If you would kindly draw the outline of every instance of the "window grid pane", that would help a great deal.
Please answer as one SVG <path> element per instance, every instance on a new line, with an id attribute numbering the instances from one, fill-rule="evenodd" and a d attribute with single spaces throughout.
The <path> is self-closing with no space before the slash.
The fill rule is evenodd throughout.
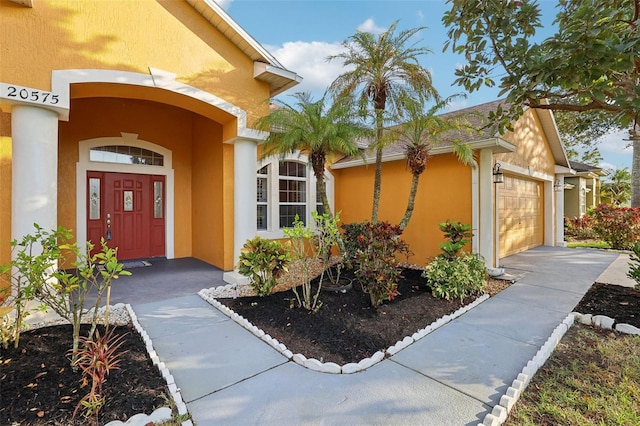
<path id="1" fill-rule="evenodd" d="M 257 202 L 262 203 L 266 203 L 267 201 L 267 178 L 263 177 L 258 177 L 257 180 Z"/>
<path id="2" fill-rule="evenodd" d="M 164 166 L 164 160 L 163 155 L 155 152 L 138 147 L 117 145 L 94 147 L 90 149 L 90 161 L 126 164 Z"/>
<path id="3" fill-rule="evenodd" d="M 302 180 L 293 180 L 281 179 L 279 182 L 279 201 L 282 203 L 306 203 L 306 181 Z"/>
<path id="4" fill-rule="evenodd" d="M 261 204 L 257 205 L 257 229 L 260 230 L 265 230 L 267 229 L 268 217 L 268 212 L 267 205 L 265 204 Z"/>
<path id="5" fill-rule="evenodd" d="M 280 228 L 292 227 L 297 214 L 299 218 L 304 224 L 306 216 L 306 205 L 281 205 L 279 209 L 280 224 Z"/>
<path id="6" fill-rule="evenodd" d="M 295 177 L 306 178 L 306 170 L 307 168 L 305 164 L 294 162 L 289 162 L 281 161 L 279 164 L 279 176 Z"/>

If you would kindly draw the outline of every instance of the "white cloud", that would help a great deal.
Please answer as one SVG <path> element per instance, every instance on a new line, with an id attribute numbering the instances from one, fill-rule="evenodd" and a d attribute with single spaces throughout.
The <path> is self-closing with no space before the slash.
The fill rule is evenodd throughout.
<path id="1" fill-rule="evenodd" d="M 598 165 L 601 169 L 608 170 L 613 170 L 615 171 L 619 167 L 615 165 L 605 161 L 601 161 Z"/>
<path id="2" fill-rule="evenodd" d="M 419 21 L 423 21 L 424 19 L 424 15 L 422 11 L 420 9 L 417 13 L 417 17 Z"/>
<path id="3" fill-rule="evenodd" d="M 233 1 L 234 0 L 215 0 L 215 1 L 219 6 L 225 10 L 228 10 L 229 7 Z"/>
<path id="4" fill-rule="evenodd" d="M 600 150 L 603 154 L 607 153 L 618 154 L 632 154 L 632 148 L 629 146 L 630 142 L 624 139 L 628 139 L 628 131 L 624 130 L 620 130 L 618 131 L 612 132 L 605 135 L 599 139 L 599 145 Z"/>
<path id="5" fill-rule="evenodd" d="M 344 47 L 339 43 L 331 43 L 315 41 L 311 42 L 296 41 L 285 43 L 281 46 L 265 46 L 269 52 L 273 54 L 284 67 L 303 77 L 302 83 L 288 90 L 285 94 L 292 94 L 296 92 L 312 92 L 314 99 L 319 98 L 334 80 L 339 75 L 345 70 L 339 58 L 328 62 L 327 57 L 341 53 L 345 51 Z"/>
<path id="6" fill-rule="evenodd" d="M 377 26 L 372 18 L 368 18 L 362 23 L 357 27 L 357 30 L 363 32 L 368 32 L 374 34 L 380 34 L 386 31 L 388 29 L 381 27 Z"/>

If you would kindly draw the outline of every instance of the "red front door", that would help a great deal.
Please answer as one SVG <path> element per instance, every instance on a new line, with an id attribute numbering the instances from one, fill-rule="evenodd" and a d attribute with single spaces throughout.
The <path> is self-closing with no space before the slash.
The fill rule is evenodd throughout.
<path id="1" fill-rule="evenodd" d="M 165 221 L 164 217 L 165 181 L 164 176 L 144 175 L 123 173 L 87 172 L 87 239 L 98 247 L 101 237 L 106 239 L 109 247 L 118 247 L 118 260 L 165 256 Z"/>

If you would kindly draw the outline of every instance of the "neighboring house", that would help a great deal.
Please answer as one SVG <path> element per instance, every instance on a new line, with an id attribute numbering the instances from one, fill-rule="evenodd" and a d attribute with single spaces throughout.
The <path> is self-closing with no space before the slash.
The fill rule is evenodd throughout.
<path id="1" fill-rule="evenodd" d="M 408 261 L 423 265 L 440 252 L 438 244 L 444 240 L 437 224 L 449 220 L 472 224 L 474 235 L 471 248 L 484 256 L 489 267 L 499 267 L 499 258 L 537 246 L 562 244 L 564 239 L 562 193 L 554 190 L 562 176 L 557 174 L 571 170 L 551 111 L 528 109 L 513 126 L 513 131 L 500 136 L 494 127 L 486 127 L 473 136 L 460 133 L 459 138 L 466 141 L 475 151 L 475 162 L 471 165 L 460 164 L 448 144 L 431 149 L 432 155 L 421 178 L 412 219 L 403 235 L 414 254 Z M 369 158 L 366 163 L 356 158 L 342 159 L 332 166 L 336 199 L 334 208 L 342 213 L 343 222 L 361 221 L 370 218 L 374 168 L 373 159 Z M 395 145 L 385 149 L 384 156 L 380 218 L 398 224 L 405 211 L 411 176 L 405 165 L 406 159 L 401 145 Z M 488 113 L 495 110 L 501 101 L 495 101 L 448 114 L 465 116 L 474 125 L 481 127 Z M 504 183 L 493 183 L 493 173 L 498 166 L 503 175 Z"/>
<path id="2" fill-rule="evenodd" d="M 290 225 L 296 214 L 308 221 L 318 204 L 316 184 L 304 154 L 295 153 L 285 158 L 259 159 L 259 145 L 268 135 L 252 129 L 252 123 L 270 110 L 264 101 L 297 84 L 302 78 L 285 68 L 211 0 L 155 1 L 0 0 L 0 47 L 2 54 L 0 81 L 0 264 L 10 261 L 10 240 L 32 232 L 34 222 L 48 230 L 60 226 L 71 229 L 80 245 L 109 236 L 109 244 L 119 247 L 119 259 L 195 257 L 223 269 L 229 283 L 241 278 L 233 271 L 243 242 L 257 234 L 269 238 L 282 238 L 282 227 Z M 553 245 L 563 243 L 563 193 L 553 191 L 571 171 L 551 111 L 527 110 L 504 137 L 490 127 L 468 141 L 476 152 L 474 165 L 461 165 L 446 145 L 435 149 L 420 183 L 414 215 L 404 235 L 414 254 L 408 261 L 422 265 L 438 253 L 442 236 L 437 224 L 448 219 L 474 225 L 473 250 L 482 254 L 490 267 L 497 267 L 501 257 L 539 245 Z M 374 165 L 357 159 L 343 159 L 326 171 L 328 194 L 334 211 L 340 211 L 343 224 L 370 218 Z M 411 179 L 400 147 L 392 146 L 385 151 L 380 218 L 397 224 L 404 213 Z M 492 102 L 451 114 L 486 113 L 497 106 Z M 493 170 L 499 162 L 505 183 L 493 184 Z"/>
<path id="3" fill-rule="evenodd" d="M 601 183 L 600 178 L 609 174 L 601 168 L 578 162 L 570 161 L 570 166 L 575 174 L 564 177 L 564 215 L 569 218 L 580 217 L 584 216 L 589 208 L 592 208 L 600 204 L 601 190 Z"/>
<path id="4" fill-rule="evenodd" d="M 212 0 L 156 1 L 0 0 L 0 264 L 10 261 L 10 240 L 32 232 L 34 222 L 48 230 L 60 226 L 71 229 L 81 245 L 110 235 L 110 244 L 119 247 L 119 259 L 144 258 L 163 256 L 169 258 L 196 257 L 227 271 L 233 270 L 241 246 L 256 233 L 256 194 L 255 177 L 258 146 L 268 135 L 252 129 L 252 122 L 269 111 L 266 100 L 301 82 L 299 75 L 287 70 Z"/>

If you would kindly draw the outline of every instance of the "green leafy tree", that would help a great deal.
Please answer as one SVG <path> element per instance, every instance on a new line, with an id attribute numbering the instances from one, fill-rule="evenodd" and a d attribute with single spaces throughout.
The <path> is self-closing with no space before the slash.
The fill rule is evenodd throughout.
<path id="1" fill-rule="evenodd" d="M 600 138 L 608 133 L 618 129 L 615 123 L 615 116 L 609 113 L 602 111 L 590 111 L 579 113 L 564 111 L 558 111 L 554 114 L 558 129 L 564 143 L 567 155 L 570 160 L 596 166 L 603 160 L 598 144 Z"/>
<path id="2" fill-rule="evenodd" d="M 409 196 L 405 213 L 399 225 L 401 230 L 405 229 L 411 218 L 415 205 L 415 199 L 420 178 L 425 171 L 432 147 L 447 143 L 451 143 L 454 152 L 462 163 L 469 164 L 473 158 L 473 152 L 470 147 L 459 139 L 460 133 L 470 125 L 459 116 L 441 116 L 435 114 L 448 105 L 451 98 L 445 100 L 439 102 L 425 112 L 420 105 L 409 102 L 405 105 L 410 120 L 401 125 L 395 130 L 399 142 L 404 145 L 407 161 L 407 165 L 412 175 L 412 179 Z"/>
<path id="3" fill-rule="evenodd" d="M 449 40 L 443 47 L 465 55 L 467 63 L 456 71 L 456 83 L 471 91 L 477 90 L 481 87 L 498 85 L 502 90 L 500 96 L 505 93 L 510 106 L 491 115 L 504 131 L 527 107 L 573 112 L 602 111 L 612 115 L 617 126 L 628 129 L 633 148 L 632 185 L 632 206 L 640 205 L 640 78 L 640 37 L 639 30 L 640 0 L 559 0 L 556 18 L 557 33 L 539 42 L 531 42 L 541 24 L 541 11 L 536 1 L 480 0 L 447 0 L 450 8 L 443 17 L 443 22 L 448 29 Z"/>
<path id="4" fill-rule="evenodd" d="M 284 155 L 299 150 L 308 152 L 314 175 L 317 180 L 324 211 L 331 214 L 330 208 L 327 196 L 324 175 L 328 157 L 335 154 L 348 155 L 359 155 L 359 150 L 355 140 L 365 133 L 364 127 L 359 123 L 350 102 L 350 98 L 345 96 L 338 98 L 330 105 L 325 95 L 319 100 L 313 101 L 310 94 L 305 92 L 293 94 L 296 101 L 293 105 L 280 100 L 274 100 L 275 108 L 269 115 L 259 118 L 255 126 L 259 129 L 271 132 L 264 144 L 264 156 L 275 155 Z"/>
<path id="5" fill-rule="evenodd" d="M 425 28 L 421 27 L 396 32 L 398 23 L 396 20 L 388 30 L 377 36 L 367 32 L 358 32 L 342 42 L 346 52 L 328 57 L 329 60 L 340 59 L 347 70 L 332 83 L 330 90 L 339 96 L 355 95 L 359 112 L 363 117 L 370 116 L 374 117 L 376 135 L 373 147 L 375 151 L 375 170 L 372 213 L 372 222 L 377 223 L 381 186 L 382 153 L 387 139 L 383 137 L 386 122 L 396 123 L 403 114 L 405 100 L 413 98 L 422 103 L 432 99 L 439 101 L 440 97 L 433 85 L 430 72 L 418 62 L 418 57 L 432 52 L 428 48 L 417 46 L 418 42 L 413 37 Z"/>
<path id="6" fill-rule="evenodd" d="M 631 174 L 627 168 L 623 168 L 621 169 L 617 169 L 611 173 L 601 187 L 601 195 L 604 201 L 619 207 L 628 203 L 631 197 Z"/>

